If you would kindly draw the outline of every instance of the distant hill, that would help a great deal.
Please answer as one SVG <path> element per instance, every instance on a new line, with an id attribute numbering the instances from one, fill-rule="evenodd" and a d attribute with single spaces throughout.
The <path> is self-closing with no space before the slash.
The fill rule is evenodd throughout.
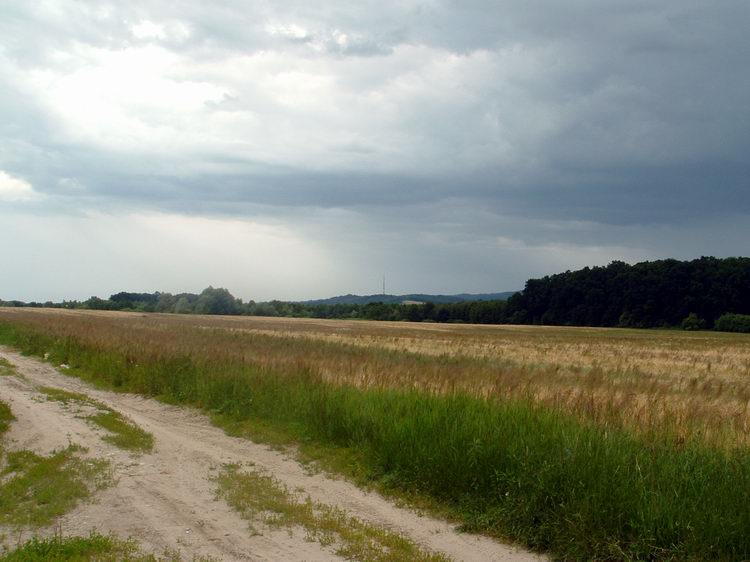
<path id="1" fill-rule="evenodd" d="M 387 295 L 379 294 L 362 296 L 350 294 L 323 299 L 300 301 L 301 304 L 314 305 L 357 304 L 361 305 L 370 303 L 379 302 L 390 304 L 406 301 L 441 303 L 452 303 L 478 301 L 506 300 L 517 291 L 508 291 L 497 293 L 471 294 L 466 293 L 451 295 L 412 294 L 396 295 Z"/>

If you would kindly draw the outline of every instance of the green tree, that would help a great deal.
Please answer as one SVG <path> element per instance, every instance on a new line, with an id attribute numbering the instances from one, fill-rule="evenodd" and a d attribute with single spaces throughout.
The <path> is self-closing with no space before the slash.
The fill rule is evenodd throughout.
<path id="1" fill-rule="evenodd" d="M 240 310 L 240 306 L 236 300 L 226 288 L 214 288 L 210 286 L 201 293 L 196 302 L 194 310 L 199 314 L 210 314 L 233 315 L 239 314 Z"/>
<path id="2" fill-rule="evenodd" d="M 682 321 L 681 326 L 683 330 L 692 331 L 696 331 L 702 329 L 705 325 L 704 321 L 700 319 L 696 313 L 692 312 Z"/>
<path id="3" fill-rule="evenodd" d="M 183 296 L 179 297 L 174 307 L 174 312 L 180 314 L 189 314 L 193 312 L 193 308 L 187 296 Z"/>

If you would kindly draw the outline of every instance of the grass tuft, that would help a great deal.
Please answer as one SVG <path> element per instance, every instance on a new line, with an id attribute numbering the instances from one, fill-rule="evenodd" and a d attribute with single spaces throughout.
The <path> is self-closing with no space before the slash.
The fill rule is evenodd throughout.
<path id="1" fill-rule="evenodd" d="M 145 558 L 136 558 L 137 546 L 133 541 L 121 541 L 112 536 L 105 536 L 97 533 L 93 533 L 87 537 L 67 537 L 55 536 L 47 539 L 33 538 L 14 550 L 0 557 L 0 562 L 80 561 L 115 562 L 123 561 L 136 562 L 146 562 Z"/>
<path id="2" fill-rule="evenodd" d="M 94 532 L 86 537 L 73 536 L 65 537 L 57 535 L 47 539 L 33 538 L 13 551 L 0 555 L 0 562 L 182 562 L 178 553 L 166 553 L 162 556 L 157 556 L 150 554 L 143 554 L 139 551 L 138 544 L 133 540 L 122 540 L 112 535 L 104 535 Z M 198 558 L 192 562 L 210 562 L 210 558 Z"/>
<path id="3" fill-rule="evenodd" d="M 51 400 L 59 401 L 67 406 L 74 404 L 92 407 L 96 409 L 97 413 L 85 416 L 85 420 L 111 433 L 103 438 L 103 440 L 120 448 L 138 453 L 147 453 L 153 450 L 154 442 L 153 435 L 147 432 L 114 410 L 102 403 L 93 399 L 82 393 L 76 393 L 52 387 L 40 387 L 39 390 Z"/>
<path id="4" fill-rule="evenodd" d="M 119 448 L 140 453 L 145 453 L 153 451 L 154 441 L 153 435 L 145 431 L 133 423 L 126 419 L 120 414 L 114 411 L 108 411 L 89 416 L 87 419 L 96 425 L 106 430 L 111 434 L 104 437 L 104 441 L 114 445 Z"/>
<path id="5" fill-rule="evenodd" d="M 15 419 L 9 406 L 4 402 L 0 401 L 0 436 L 2 436 L 10 427 L 11 422 Z M 3 451 L 0 449 L 0 453 Z"/>
<path id="6" fill-rule="evenodd" d="M 16 374 L 16 369 L 14 365 L 6 359 L 0 356 L 0 376 L 11 376 Z"/>
<path id="7" fill-rule="evenodd" d="M 84 450 L 73 444 L 46 457 L 26 450 L 7 452 L 0 444 L 0 525 L 40 527 L 50 524 L 59 516 L 70 510 L 79 502 L 88 498 L 93 492 L 111 484 L 112 480 L 109 463 L 103 460 L 82 459 L 79 454 Z M 0 436 L 6 432 L 14 418 L 7 404 L 0 402 Z"/>
<path id="8" fill-rule="evenodd" d="M 7 453 L 3 469 L 0 473 L 0 524 L 37 527 L 49 525 L 58 517 L 68 511 L 79 502 L 89 497 L 93 491 L 103 488 L 111 483 L 109 464 L 103 460 L 83 459 L 77 454 L 81 452 L 80 447 L 72 445 L 48 456 L 41 456 L 29 451 L 16 451 Z"/>
<path id="9" fill-rule="evenodd" d="M 309 540 L 314 540 L 325 546 L 333 545 L 337 554 L 347 559 L 365 562 L 448 562 L 448 558 L 441 554 L 426 552 L 404 536 L 366 523 L 337 508 L 302 498 L 278 482 L 274 477 L 251 471 L 247 472 L 241 471 L 237 465 L 227 465 L 216 479 L 220 496 L 251 523 L 259 520 L 272 527 L 301 527 L 305 529 Z"/>
<path id="10" fill-rule="evenodd" d="M 107 408 L 104 405 L 94 400 L 82 393 L 77 393 L 53 387 L 41 386 L 38 390 L 46 396 L 48 400 L 60 402 L 67 406 L 73 404 L 81 404 L 91 406 L 98 408 Z"/>

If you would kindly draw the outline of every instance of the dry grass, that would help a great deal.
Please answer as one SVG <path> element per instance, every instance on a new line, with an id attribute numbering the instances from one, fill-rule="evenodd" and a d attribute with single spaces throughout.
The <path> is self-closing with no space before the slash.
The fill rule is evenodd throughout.
<path id="1" fill-rule="evenodd" d="M 215 317 L 24 309 L 0 309 L 0 319 L 42 328 L 57 335 L 71 335 L 105 348 L 128 347 L 136 358 L 141 353 L 171 356 L 187 353 L 214 362 L 244 362 L 274 369 L 303 368 L 321 374 L 328 380 L 365 387 L 412 387 L 439 393 L 462 391 L 481 396 L 526 397 L 605 425 L 631 428 L 646 434 L 673 434 L 678 441 L 696 438 L 721 447 L 745 446 L 750 439 L 750 336 L 727 333 L 513 326 L 485 326 L 237 317 Z"/>

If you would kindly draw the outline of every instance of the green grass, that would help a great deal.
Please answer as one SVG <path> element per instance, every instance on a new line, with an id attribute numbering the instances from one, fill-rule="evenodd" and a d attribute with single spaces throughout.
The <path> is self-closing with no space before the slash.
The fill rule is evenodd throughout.
<path id="1" fill-rule="evenodd" d="M 40 527 L 51 524 L 56 518 L 72 509 L 77 503 L 88 498 L 92 492 L 108 485 L 111 481 L 108 462 L 101 460 L 82 459 L 79 455 L 81 449 L 74 445 L 46 456 L 41 456 L 29 451 L 16 451 L 6 453 L 4 466 L 0 474 L 0 524 L 6 525 Z"/>
<path id="2" fill-rule="evenodd" d="M 37 389 L 46 396 L 50 400 L 60 402 L 67 406 L 73 404 L 80 404 L 105 409 L 107 407 L 82 393 L 77 393 L 53 387 L 42 386 Z"/>
<path id="3" fill-rule="evenodd" d="M 0 376 L 11 376 L 17 373 L 14 365 L 4 358 L 0 357 Z"/>
<path id="4" fill-rule="evenodd" d="M 10 428 L 10 423 L 15 419 L 9 406 L 4 402 L 0 401 L 0 437 Z M 0 453 L 3 451 L 0 447 Z"/>
<path id="5" fill-rule="evenodd" d="M 312 474 L 324 472 L 334 477 L 342 476 L 359 487 L 371 491 L 376 491 L 397 505 L 451 521 L 457 524 L 462 524 L 462 512 L 445 502 L 438 502 L 432 497 L 414 490 L 396 486 L 388 477 L 378 477 L 372 471 L 362 450 L 351 446 L 339 445 L 311 439 L 301 424 L 272 422 L 258 417 L 254 417 L 240 421 L 221 415 L 213 414 L 211 418 L 212 423 L 229 435 L 251 440 L 257 443 L 262 443 L 293 457 Z"/>
<path id="6" fill-rule="evenodd" d="M 87 421 L 109 432 L 109 435 L 103 436 L 103 440 L 120 448 L 138 453 L 146 453 L 153 450 L 154 440 L 152 435 L 104 404 L 91 398 L 84 394 L 71 392 L 61 389 L 49 387 L 40 387 L 39 390 L 51 400 L 59 401 L 66 405 L 76 404 L 96 408 L 98 413 L 84 416 Z"/>
<path id="7" fill-rule="evenodd" d="M 0 556 L 0 562 L 180 562 L 182 558 L 176 553 L 167 553 L 163 556 L 145 555 L 140 552 L 137 543 L 133 540 L 121 540 L 112 535 L 102 535 L 95 532 L 86 537 L 73 536 L 69 537 L 56 536 L 45 539 L 34 538 L 12 551 Z M 200 558 L 193 561 L 209 561 L 209 558 Z"/>
<path id="8" fill-rule="evenodd" d="M 81 448 L 73 445 L 44 457 L 27 450 L 7 452 L 0 443 L 0 525 L 41 527 L 52 523 L 56 518 L 72 509 L 77 503 L 88 498 L 93 492 L 110 484 L 111 480 L 108 461 L 84 459 L 80 457 Z M 14 418 L 7 404 L 0 402 L 0 437 L 6 432 Z"/>
<path id="9" fill-rule="evenodd" d="M 445 556 L 424 551 L 404 536 L 366 523 L 333 507 L 302 498 L 278 482 L 275 478 L 252 471 L 241 471 L 237 465 L 227 465 L 216 479 L 220 495 L 249 522 L 253 531 L 257 532 L 252 524 L 261 521 L 270 526 L 290 528 L 301 527 L 306 530 L 308 540 L 314 540 L 325 546 L 333 545 L 336 553 L 349 560 L 364 562 L 449 562 Z"/>
<path id="10" fill-rule="evenodd" d="M 136 425 L 122 417 L 120 414 L 114 411 L 109 411 L 96 414 L 87 418 L 89 421 L 111 433 L 102 439 L 122 449 L 138 452 L 145 453 L 152 451 L 154 443 L 153 435 L 145 431 Z"/>
<path id="11" fill-rule="evenodd" d="M 424 495 L 461 517 L 465 528 L 511 538 L 536 549 L 550 551 L 561 560 L 701 560 L 732 561 L 750 559 L 750 451 L 743 449 L 722 452 L 691 441 L 676 447 L 674 436 L 653 436 L 647 441 L 621 429 L 609 429 L 521 400 L 485 400 L 460 394 L 438 395 L 402 390 L 366 390 L 330 384 L 301 364 L 277 371 L 239 362 L 215 362 L 187 353 L 178 355 L 140 349 L 102 350 L 70 338 L 61 339 L 0 323 L 0 341 L 40 355 L 48 351 L 55 362 L 71 364 L 70 373 L 105 385 L 200 407 L 224 420 L 239 423 L 260 419 L 268 427 L 291 428 L 305 442 L 357 452 L 347 457 L 367 477 L 408 493 Z"/>
<path id="12" fill-rule="evenodd" d="M 137 545 L 131 541 L 120 541 L 113 537 L 94 533 L 87 537 L 63 537 L 57 536 L 47 539 L 34 538 L 16 549 L 0 557 L 0 561 L 4 562 L 85 561 L 117 562 L 122 561 L 146 561 L 145 558 L 137 557 Z"/>

